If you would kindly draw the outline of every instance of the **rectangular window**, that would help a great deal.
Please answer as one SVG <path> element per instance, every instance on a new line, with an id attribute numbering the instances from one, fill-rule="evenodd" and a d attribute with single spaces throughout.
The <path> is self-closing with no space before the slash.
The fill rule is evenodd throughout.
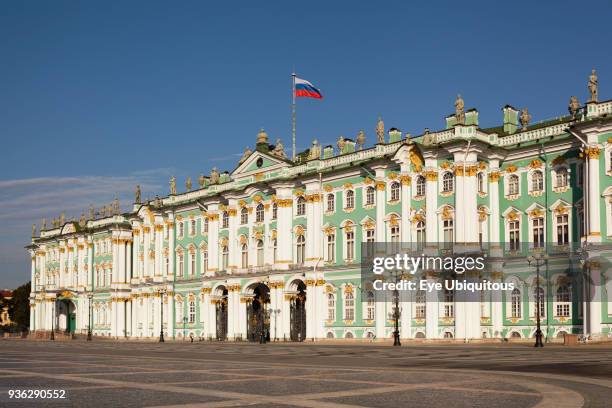
<path id="1" fill-rule="evenodd" d="M 327 236 L 327 254 L 326 261 L 329 262 L 334 262 L 335 256 L 335 234 L 331 234 Z"/>
<path id="2" fill-rule="evenodd" d="M 349 261 L 350 260 L 354 259 L 354 232 L 351 231 L 346 233 L 346 257 Z"/>
<path id="3" fill-rule="evenodd" d="M 564 245 L 568 244 L 569 240 L 569 234 L 568 215 L 566 214 L 556 216 L 557 228 L 557 245 Z"/>
<path id="4" fill-rule="evenodd" d="M 509 235 L 509 240 L 510 250 L 515 251 L 519 250 L 520 244 L 520 225 L 518 220 L 508 221 Z"/>
<path id="5" fill-rule="evenodd" d="M 533 246 L 536 248 L 540 248 L 544 247 L 544 240 L 545 242 L 544 233 L 544 218 L 534 218 L 532 222 L 533 222 Z"/>

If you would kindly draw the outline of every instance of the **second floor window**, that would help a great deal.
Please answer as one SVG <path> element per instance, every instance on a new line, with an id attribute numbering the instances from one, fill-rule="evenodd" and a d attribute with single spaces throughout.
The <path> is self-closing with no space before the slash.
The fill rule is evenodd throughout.
<path id="1" fill-rule="evenodd" d="M 543 174 L 541 171 L 537 170 L 532 173 L 532 191 L 535 192 L 539 192 L 543 191 L 544 186 L 543 179 Z"/>
<path id="2" fill-rule="evenodd" d="M 304 197 L 299 197 L 297 201 L 297 206 L 296 211 L 298 216 L 302 216 L 305 215 L 305 210 L 306 208 L 305 201 Z"/>
<path id="3" fill-rule="evenodd" d="M 333 193 L 329 193 L 328 195 L 327 193 L 327 199 L 326 203 L 327 207 L 327 212 L 334 212 L 335 210 L 335 196 Z"/>
<path id="4" fill-rule="evenodd" d="M 533 241 L 534 247 L 539 248 L 543 247 L 545 238 L 544 237 L 544 221 L 543 217 L 533 218 Z"/>
<path id="5" fill-rule="evenodd" d="M 370 186 L 366 190 L 366 205 L 370 206 L 375 204 L 375 188 Z"/>
<path id="6" fill-rule="evenodd" d="M 519 193 L 519 179 L 517 175 L 510 175 L 508 181 L 508 195 L 518 195 Z"/>
<path id="7" fill-rule="evenodd" d="M 260 204 L 257 205 L 256 210 L 256 222 L 263 222 L 264 220 L 264 205 L 260 203 Z"/>
<path id="8" fill-rule="evenodd" d="M 296 263 L 299 264 L 303 264 L 305 259 L 305 239 L 304 235 L 300 235 L 297 237 L 296 244 Z"/>
<path id="9" fill-rule="evenodd" d="M 241 219 L 241 224 L 243 225 L 248 223 L 248 209 L 245 207 L 244 206 L 241 210 L 241 216 L 240 221 Z"/>
<path id="10" fill-rule="evenodd" d="M 422 176 L 418 176 L 416 179 L 416 196 L 421 197 L 425 195 L 426 185 L 425 178 Z"/>
<path id="11" fill-rule="evenodd" d="M 355 242 L 354 237 L 354 233 L 355 232 L 351 231 L 346 233 L 346 257 L 349 261 L 350 260 L 354 259 L 354 248 Z"/>
<path id="12" fill-rule="evenodd" d="M 248 268 L 248 246 L 245 244 L 243 244 L 241 248 L 241 265 L 243 269 Z"/>
<path id="13" fill-rule="evenodd" d="M 333 262 L 335 258 L 335 235 L 333 234 L 329 234 L 331 235 L 327 235 L 327 246 L 326 261 L 331 262 Z"/>
<path id="14" fill-rule="evenodd" d="M 229 261 L 229 255 L 228 246 L 223 246 L 222 249 L 222 268 L 223 270 L 227 270 L 228 269 Z"/>
<path id="15" fill-rule="evenodd" d="M 568 185 L 568 172 L 567 168 L 561 168 L 556 171 L 556 187 L 560 188 L 567 187 Z"/>
<path id="16" fill-rule="evenodd" d="M 264 245 L 263 240 L 258 240 L 257 243 L 257 266 L 263 266 L 264 264 Z"/>
<path id="17" fill-rule="evenodd" d="M 442 192 L 452 192 L 454 188 L 454 176 L 451 172 L 447 172 L 443 174 L 442 183 Z"/>
<path id="18" fill-rule="evenodd" d="M 227 211 L 224 211 L 222 215 L 222 228 L 228 228 L 229 226 L 229 215 Z"/>
<path id="19" fill-rule="evenodd" d="M 354 192 L 353 190 L 349 190 L 344 194 L 346 195 L 345 198 L 346 198 L 345 207 L 347 209 L 353 209 L 355 204 L 354 199 Z"/>
<path id="20" fill-rule="evenodd" d="M 569 235 L 568 214 L 556 215 L 557 239 L 557 245 L 564 245 L 568 244 L 569 240 Z"/>
<path id="21" fill-rule="evenodd" d="M 520 224 L 518 220 L 508 221 L 509 238 L 510 250 L 514 251 L 519 250 L 520 242 Z"/>
<path id="22" fill-rule="evenodd" d="M 195 235 L 196 233 L 196 220 L 190 220 L 190 235 Z"/>
<path id="23" fill-rule="evenodd" d="M 390 189 L 391 201 L 399 201 L 400 197 L 400 184 L 397 182 L 393 182 Z"/>

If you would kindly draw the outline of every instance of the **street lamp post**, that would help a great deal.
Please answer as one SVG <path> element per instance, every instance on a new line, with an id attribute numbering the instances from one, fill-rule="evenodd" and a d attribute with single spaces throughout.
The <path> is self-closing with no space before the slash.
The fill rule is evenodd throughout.
<path id="1" fill-rule="evenodd" d="M 183 317 L 183 341 L 185 341 L 186 335 L 186 326 L 188 318 L 187 317 Z"/>
<path id="2" fill-rule="evenodd" d="M 159 290 L 160 298 L 160 331 L 159 342 L 165 342 L 164 337 L 164 329 L 163 324 L 164 326 L 163 311 L 163 307 L 164 309 L 163 302 L 163 298 L 167 291 L 165 288 L 163 288 Z"/>
<path id="3" fill-rule="evenodd" d="M 274 340 L 275 342 L 278 341 L 277 334 L 277 317 L 279 312 L 280 314 L 280 309 L 271 309 L 270 311 L 271 313 L 274 317 Z"/>
<path id="4" fill-rule="evenodd" d="M 87 297 L 88 297 L 89 301 L 88 310 L 89 314 L 88 321 L 88 326 L 87 341 L 92 341 L 92 304 L 93 294 L 89 293 Z"/>
<path id="5" fill-rule="evenodd" d="M 536 339 L 534 347 L 544 347 L 542 339 L 541 323 L 540 304 L 541 306 L 540 289 L 540 267 L 548 262 L 548 255 L 544 253 L 539 252 L 534 255 L 527 257 L 528 264 L 531 266 L 533 264 L 536 268 L 536 275 L 537 273 L 536 281 L 537 285 L 536 290 L 536 318 L 537 326 L 535 335 Z"/>
<path id="6" fill-rule="evenodd" d="M 401 346 L 400 338 L 399 323 L 400 316 L 399 301 L 399 292 L 396 288 L 394 291 L 394 312 L 393 314 L 395 322 L 395 329 L 393 333 L 394 339 L 394 346 Z"/>

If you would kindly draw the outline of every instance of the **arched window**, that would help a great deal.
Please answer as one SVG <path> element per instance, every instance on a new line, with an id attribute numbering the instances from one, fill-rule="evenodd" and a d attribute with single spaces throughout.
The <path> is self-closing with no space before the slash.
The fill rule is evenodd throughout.
<path id="1" fill-rule="evenodd" d="M 335 194 L 331 193 L 328 193 L 326 199 L 327 212 L 334 212 L 335 210 Z"/>
<path id="2" fill-rule="evenodd" d="M 277 261 L 277 253 L 278 255 L 277 246 L 277 239 L 273 239 L 272 243 L 273 245 L 273 262 L 276 263 Z"/>
<path id="3" fill-rule="evenodd" d="M 196 306 L 194 301 L 190 301 L 189 304 L 189 323 L 191 324 L 195 323 L 196 319 Z"/>
<path id="4" fill-rule="evenodd" d="M 558 287 L 556 294 L 556 316 L 561 317 L 570 317 L 570 294 L 568 286 L 562 285 Z"/>
<path id="5" fill-rule="evenodd" d="M 296 263 L 299 264 L 303 264 L 305 259 L 305 239 L 304 235 L 298 235 L 296 242 Z"/>
<path id="6" fill-rule="evenodd" d="M 350 232 L 346 232 L 346 259 L 349 260 L 353 260 L 354 258 L 355 240 L 355 236 L 353 231 L 348 231 Z"/>
<path id="7" fill-rule="evenodd" d="M 335 315 L 336 310 L 335 295 L 332 293 L 328 293 L 327 296 L 327 305 L 328 313 L 327 320 L 332 321 L 332 322 L 336 320 Z"/>
<path id="8" fill-rule="evenodd" d="M 229 255 L 228 246 L 226 245 L 222 247 L 222 268 L 223 270 L 227 270 L 229 265 Z"/>
<path id="9" fill-rule="evenodd" d="M 420 319 L 425 319 L 426 315 L 426 294 L 424 290 L 419 290 L 416 292 L 415 299 L 415 318 Z"/>
<path id="10" fill-rule="evenodd" d="M 257 266 L 263 266 L 264 264 L 264 245 L 263 240 L 258 240 L 257 243 Z"/>
<path id="11" fill-rule="evenodd" d="M 516 288 L 512 291 L 511 296 L 511 317 L 514 318 L 521 318 L 521 294 L 520 289 Z"/>
<path id="12" fill-rule="evenodd" d="M 366 190 L 366 205 L 371 206 L 375 204 L 375 188 L 371 186 L 368 186 Z"/>
<path id="13" fill-rule="evenodd" d="M 345 208 L 348 209 L 353 209 L 355 204 L 354 201 L 354 191 L 352 190 L 347 190 L 345 194 L 346 199 Z"/>
<path id="14" fill-rule="evenodd" d="M 229 226 L 229 215 L 227 211 L 224 211 L 222 214 L 222 228 L 228 228 Z"/>
<path id="15" fill-rule="evenodd" d="M 400 183 L 396 182 L 393 182 L 391 185 L 390 189 L 391 201 L 399 201 L 400 197 Z"/>
<path id="16" fill-rule="evenodd" d="M 444 317 L 445 317 L 449 318 L 454 317 L 454 294 L 452 290 L 444 289 Z"/>
<path id="17" fill-rule="evenodd" d="M 261 203 L 259 203 L 256 208 L 256 222 L 263 222 L 264 220 L 264 205 Z"/>
<path id="18" fill-rule="evenodd" d="M 209 221 L 207 216 L 206 218 L 204 218 L 203 232 L 206 233 L 208 233 L 209 229 Z"/>
<path id="19" fill-rule="evenodd" d="M 544 294 L 544 289 L 540 287 L 541 288 L 534 288 L 533 299 L 536 306 L 535 310 L 537 314 L 537 308 L 539 305 L 539 311 L 540 317 L 545 317 L 546 313 L 545 303 L 546 305 Z M 539 293 L 539 298 L 538 296 Z"/>
<path id="20" fill-rule="evenodd" d="M 532 219 L 533 246 L 536 248 L 544 247 L 545 234 L 544 229 L 544 221 L 543 217 L 537 217 Z"/>
<path id="21" fill-rule="evenodd" d="M 421 197 L 425 195 L 426 187 L 426 182 L 425 177 L 424 177 L 420 175 L 416 177 L 416 196 Z"/>
<path id="22" fill-rule="evenodd" d="M 366 316 L 367 321 L 368 320 L 374 320 L 375 316 L 375 297 L 373 292 L 368 290 L 367 295 Z"/>
<path id="23" fill-rule="evenodd" d="M 345 305 L 344 312 L 345 312 L 344 316 L 344 320 L 350 320 L 350 321 L 354 320 L 355 315 L 354 314 L 355 308 L 354 297 L 353 293 L 350 292 L 345 294 Z"/>
<path id="24" fill-rule="evenodd" d="M 205 249 L 203 249 L 201 253 L 202 261 L 202 274 L 206 273 L 208 269 L 208 251 Z"/>
<path id="25" fill-rule="evenodd" d="M 302 216 L 305 215 L 306 203 L 305 198 L 303 197 L 299 197 L 297 201 L 297 214 L 298 216 Z"/>
<path id="26" fill-rule="evenodd" d="M 247 244 L 242 244 L 241 249 L 241 264 L 242 268 L 248 268 L 248 248 Z"/>
<path id="27" fill-rule="evenodd" d="M 508 183 L 508 195 L 518 195 L 519 193 L 519 178 L 518 176 L 513 174 L 509 176 Z"/>
<path id="28" fill-rule="evenodd" d="M 178 258 L 178 276 L 181 277 L 184 275 L 184 255 L 181 253 L 179 253 Z"/>
<path id="29" fill-rule="evenodd" d="M 478 192 L 480 193 L 484 193 L 486 192 L 485 187 L 485 177 L 483 172 L 479 172 L 477 175 L 477 180 Z"/>
<path id="30" fill-rule="evenodd" d="M 544 185 L 543 177 L 543 173 L 539 170 L 537 170 L 533 172 L 531 176 L 532 180 L 531 191 L 534 192 L 539 192 L 543 191 Z"/>
<path id="31" fill-rule="evenodd" d="M 452 192 L 454 188 L 454 175 L 450 172 L 446 172 L 443 174 L 442 181 L 442 192 Z"/>
<path id="32" fill-rule="evenodd" d="M 276 220 L 277 218 L 278 211 L 278 207 L 277 203 L 273 203 L 272 208 L 272 220 Z"/>
<path id="33" fill-rule="evenodd" d="M 556 170 L 556 187 L 560 188 L 569 186 L 568 185 L 568 172 L 567 168 L 563 167 Z"/>
<path id="34" fill-rule="evenodd" d="M 241 210 L 240 221 L 242 225 L 247 224 L 248 222 L 248 209 L 245 207 L 244 206 Z"/>
<path id="35" fill-rule="evenodd" d="M 425 222 L 423 221 L 418 221 L 416 225 L 416 236 L 417 248 L 422 249 L 425 244 L 426 240 L 426 235 Z"/>

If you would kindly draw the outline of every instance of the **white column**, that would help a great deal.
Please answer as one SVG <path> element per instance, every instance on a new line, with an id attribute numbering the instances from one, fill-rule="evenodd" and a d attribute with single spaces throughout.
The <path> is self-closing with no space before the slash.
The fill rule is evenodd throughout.
<path id="1" fill-rule="evenodd" d="M 588 187 L 588 217 L 589 223 L 588 242 L 601 242 L 601 236 L 600 219 L 601 215 L 600 210 L 600 196 L 601 192 L 600 187 L 600 163 L 599 159 L 600 151 L 599 147 L 590 147 L 587 152 L 588 174 L 589 178 L 587 183 Z"/>
<path id="2" fill-rule="evenodd" d="M 175 224 L 172 219 L 167 225 L 168 230 L 169 242 L 168 254 L 169 260 L 169 267 L 168 274 L 174 276 L 176 275 L 175 268 L 176 268 L 175 261 Z M 169 279 L 171 276 L 166 277 Z"/>
<path id="3" fill-rule="evenodd" d="M 229 227 L 228 231 L 229 253 L 229 262 L 228 269 L 231 270 L 235 269 L 241 266 L 241 252 L 237 237 L 238 221 L 237 210 L 235 205 L 237 200 L 233 199 L 230 201 L 230 205 L 227 210 L 229 215 Z"/>
<path id="4" fill-rule="evenodd" d="M 125 275 L 126 273 L 125 280 L 127 283 L 131 282 L 131 278 L 133 277 L 133 273 L 134 269 L 133 270 L 132 255 L 132 242 L 129 238 L 127 241 L 126 239 L 126 247 L 125 251 L 126 255 L 125 266 L 126 270 Z"/>
<path id="5" fill-rule="evenodd" d="M 411 236 L 411 227 L 410 223 L 411 207 L 411 179 L 407 172 L 408 170 L 407 165 L 402 165 L 402 173 L 400 177 L 401 189 L 401 239 L 402 243 L 408 243 L 412 241 Z"/>
<path id="6" fill-rule="evenodd" d="M 430 339 L 434 339 L 439 337 L 438 331 L 439 321 L 439 310 L 438 291 L 434 290 L 427 290 L 426 293 L 426 338 Z M 432 284 L 437 281 L 436 276 L 432 273 L 427 273 L 426 277 L 428 284 Z"/>
<path id="7" fill-rule="evenodd" d="M 168 311 L 167 315 L 167 330 L 169 334 L 173 339 L 175 336 L 175 299 L 173 293 L 172 295 L 168 295 L 167 298 L 168 303 L 167 310 Z"/>
<path id="8" fill-rule="evenodd" d="M 143 276 L 148 277 L 153 276 L 153 271 L 150 270 L 149 250 L 150 246 L 150 232 L 151 228 L 148 226 L 144 226 L 142 230 L 143 232 L 143 259 L 144 267 Z"/>
<path id="9" fill-rule="evenodd" d="M 399 291 L 400 297 L 400 306 L 401 310 L 400 325 L 400 334 L 401 338 L 412 338 L 412 311 L 413 291 L 401 290 L 403 291 Z M 411 279 L 413 275 L 409 275 Z"/>
<path id="10" fill-rule="evenodd" d="M 602 334 L 602 284 L 601 268 L 599 262 L 589 262 L 589 272 L 590 284 L 588 302 L 588 316 L 585 316 L 585 319 L 588 319 L 588 334 L 595 336 Z M 609 293 L 608 296 L 612 296 Z"/>
<path id="11" fill-rule="evenodd" d="M 495 167 L 490 169 L 489 178 L 488 194 L 490 206 L 489 228 L 490 235 L 489 236 L 489 242 L 500 244 L 502 242 L 500 234 L 500 224 L 501 220 L 500 216 L 499 193 L 499 181 L 500 177 L 497 161 L 494 161 Z"/>
<path id="12" fill-rule="evenodd" d="M 501 338 L 503 329 L 503 307 L 502 290 L 491 290 L 491 318 L 493 334 L 492 332 L 493 338 Z M 491 274 L 491 281 L 499 283 L 503 282 L 503 273 L 501 269 L 504 265 L 501 263 L 496 263 L 490 266 L 494 268 Z"/>
<path id="13" fill-rule="evenodd" d="M 93 289 L 93 284 L 92 286 L 93 278 L 93 263 L 94 259 L 93 250 L 93 243 L 92 238 L 90 238 L 89 237 L 87 245 L 88 251 L 87 259 L 88 257 L 87 268 L 87 280 L 86 287 L 88 291 L 94 290 Z"/>
<path id="14" fill-rule="evenodd" d="M 385 219 L 386 197 L 385 199 L 386 188 L 386 184 L 384 180 L 385 174 L 385 168 L 379 168 L 375 170 L 377 179 L 376 184 L 376 243 L 382 243 L 386 242 L 386 235 L 384 217 Z"/>
<path id="15" fill-rule="evenodd" d="M 34 251 L 30 251 L 31 257 L 31 292 L 36 292 L 38 289 L 36 285 L 36 281 L 35 277 L 36 273 L 36 256 Z M 41 282 L 43 282 L 45 278 L 41 273 Z"/>
<path id="16" fill-rule="evenodd" d="M 139 256 L 141 237 L 141 230 L 134 230 L 133 237 L 133 241 L 134 247 L 132 261 L 132 277 L 137 278 L 135 277 L 141 278 L 140 274 L 139 265 Z"/>
<path id="17" fill-rule="evenodd" d="M 209 272 L 213 273 L 219 270 L 221 265 L 221 262 L 219 254 L 219 221 L 218 204 L 210 204 L 208 208 L 208 242 Z"/>
<path id="18" fill-rule="evenodd" d="M 435 159 L 426 159 L 426 163 L 429 168 L 425 171 L 426 183 L 426 195 L 425 199 L 426 211 L 426 239 L 427 243 L 438 243 L 438 222 L 437 217 L 438 199 L 437 201 L 438 193 L 438 181 L 437 164 Z"/>
<path id="19" fill-rule="evenodd" d="M 278 254 L 277 267 L 282 268 L 287 268 L 289 264 L 293 263 L 292 248 L 292 231 L 293 209 L 293 203 L 291 187 L 286 185 L 277 188 L 277 202 L 278 208 L 277 231 L 277 238 Z"/>

